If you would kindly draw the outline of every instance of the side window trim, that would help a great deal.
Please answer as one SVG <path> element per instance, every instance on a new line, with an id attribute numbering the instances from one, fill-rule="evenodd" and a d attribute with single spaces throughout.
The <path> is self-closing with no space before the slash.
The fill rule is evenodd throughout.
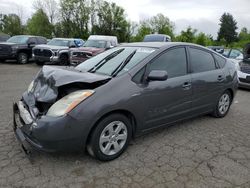
<path id="1" fill-rule="evenodd" d="M 189 65 L 190 63 L 189 67 L 190 65 L 190 73 L 193 74 L 197 74 L 193 72 L 191 62 L 190 49 L 193 49 L 200 50 L 209 54 L 212 56 L 214 65 L 215 65 L 215 69 L 218 69 L 219 67 L 216 62 L 216 61 L 212 53 L 208 50 L 194 46 L 187 46 L 189 56 L 188 54 L 188 56 L 189 60 L 188 58 L 188 62 L 190 62 Z M 204 72 L 208 72 L 210 71 L 206 71 Z"/>

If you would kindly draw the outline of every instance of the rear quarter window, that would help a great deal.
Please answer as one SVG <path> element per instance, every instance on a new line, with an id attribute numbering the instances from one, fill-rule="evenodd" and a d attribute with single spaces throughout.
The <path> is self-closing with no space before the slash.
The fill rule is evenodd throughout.
<path id="1" fill-rule="evenodd" d="M 217 62 L 220 68 L 223 68 L 225 66 L 226 62 L 226 60 L 222 57 L 216 54 L 213 54 L 216 62 Z"/>
<path id="2" fill-rule="evenodd" d="M 42 37 L 39 37 L 37 38 L 38 44 L 46 44 L 47 42 L 47 40 L 46 39 Z"/>

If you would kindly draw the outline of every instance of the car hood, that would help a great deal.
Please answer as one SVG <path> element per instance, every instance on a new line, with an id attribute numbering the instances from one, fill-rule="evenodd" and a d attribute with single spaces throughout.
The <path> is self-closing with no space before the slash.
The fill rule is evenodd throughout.
<path id="1" fill-rule="evenodd" d="M 88 47 L 79 47 L 81 48 L 73 49 L 71 50 L 73 51 L 77 51 L 90 52 L 94 54 L 97 53 L 104 51 L 106 49 L 102 48 Z"/>
<path id="2" fill-rule="evenodd" d="M 1 42 L 0 45 L 10 46 L 14 46 L 19 44 L 7 42 Z"/>
<path id="3" fill-rule="evenodd" d="M 66 46 L 57 46 L 44 44 L 42 45 L 38 45 L 33 48 L 36 49 L 42 49 L 40 48 L 44 49 L 59 50 L 64 50 L 65 49 L 66 50 L 70 48 Z"/>
<path id="4" fill-rule="evenodd" d="M 33 106 L 38 102 L 54 103 L 58 98 L 59 88 L 63 86 L 68 86 L 71 84 L 78 84 L 87 85 L 94 84 L 98 82 L 100 82 L 107 83 L 105 82 L 111 79 L 111 77 L 110 76 L 102 75 L 86 72 L 81 72 L 77 70 L 72 67 L 68 67 L 48 66 L 43 66 L 43 67 L 37 75 L 33 82 L 33 87 L 29 89 L 31 91 L 28 91 L 23 94 L 23 98 L 24 98 L 26 103 L 30 106 Z M 83 87 L 84 89 L 87 87 Z"/>

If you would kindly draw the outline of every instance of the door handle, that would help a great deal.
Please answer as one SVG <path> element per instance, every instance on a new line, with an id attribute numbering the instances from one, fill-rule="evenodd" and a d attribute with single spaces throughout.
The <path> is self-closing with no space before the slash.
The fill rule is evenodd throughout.
<path id="1" fill-rule="evenodd" d="M 185 82 L 182 86 L 183 89 L 186 90 L 190 89 L 191 87 L 191 83 L 189 82 Z"/>

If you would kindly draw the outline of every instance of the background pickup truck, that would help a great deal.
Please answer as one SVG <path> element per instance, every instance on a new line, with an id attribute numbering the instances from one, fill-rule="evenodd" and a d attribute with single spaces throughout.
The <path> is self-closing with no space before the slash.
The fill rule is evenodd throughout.
<path id="1" fill-rule="evenodd" d="M 13 59 L 17 60 L 18 63 L 22 64 L 26 64 L 28 61 L 32 56 L 32 49 L 35 45 L 40 44 L 46 44 L 47 42 L 46 38 L 38 36 L 21 35 L 17 35 L 10 38 L 5 42 L 1 42 L 0 45 L 0 60 L 2 61 L 9 60 L 13 60 Z"/>
<path id="2" fill-rule="evenodd" d="M 77 48 L 83 45 L 84 43 L 84 41 L 80 39 L 70 38 L 53 38 L 53 39 L 49 41 L 46 45 L 37 45 L 33 50 L 33 56 L 35 60 L 38 65 L 42 65 L 46 62 L 56 64 L 64 65 L 68 65 L 69 63 L 69 50 L 72 48 Z"/>

